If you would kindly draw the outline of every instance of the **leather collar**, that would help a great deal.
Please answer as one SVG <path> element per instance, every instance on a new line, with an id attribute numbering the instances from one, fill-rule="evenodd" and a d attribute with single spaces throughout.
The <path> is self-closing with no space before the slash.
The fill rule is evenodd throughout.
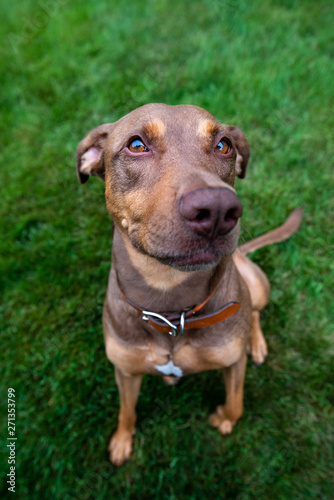
<path id="1" fill-rule="evenodd" d="M 120 287 L 119 288 L 123 299 L 131 306 L 138 311 L 144 321 L 148 322 L 153 327 L 160 332 L 167 333 L 176 337 L 179 332 L 182 337 L 184 330 L 188 329 L 201 328 L 213 325 L 226 319 L 231 316 L 240 308 L 240 303 L 231 301 L 218 310 L 209 314 L 201 315 L 194 315 L 198 312 L 206 305 L 215 293 L 217 288 L 216 287 L 206 300 L 200 304 L 186 309 L 177 313 L 155 313 L 142 308 L 134 303 L 125 296 Z"/>

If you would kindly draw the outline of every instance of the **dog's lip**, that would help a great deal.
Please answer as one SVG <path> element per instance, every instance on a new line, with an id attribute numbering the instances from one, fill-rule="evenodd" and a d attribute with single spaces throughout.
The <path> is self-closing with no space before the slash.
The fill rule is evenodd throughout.
<path id="1" fill-rule="evenodd" d="M 172 264 L 177 265 L 181 267 L 186 266 L 199 265 L 215 263 L 219 259 L 221 255 L 220 253 L 211 248 L 209 249 L 202 249 L 196 252 L 191 252 L 184 254 L 178 255 L 158 256 L 161 263 L 172 265 Z"/>
<path id="2" fill-rule="evenodd" d="M 190 249 L 188 252 L 165 255 L 167 254 L 154 255 L 161 263 L 173 266 L 181 267 L 185 267 L 203 265 L 215 265 L 226 252 L 229 254 L 233 252 L 228 251 L 230 245 L 228 244 L 230 235 L 238 230 L 239 224 L 237 224 L 233 229 L 226 234 L 212 242 L 208 242 L 200 248 L 194 249 Z"/>
<path id="3" fill-rule="evenodd" d="M 239 228 L 239 224 L 237 224 L 230 232 L 217 239 L 213 242 L 197 242 L 197 245 L 201 243 L 201 247 L 193 248 L 188 244 L 190 247 L 188 251 L 184 250 L 178 252 L 175 248 L 175 253 L 168 253 L 161 250 L 156 250 L 153 248 L 148 248 L 138 243 L 138 240 L 131 235 L 130 240 L 134 248 L 141 253 L 157 260 L 162 264 L 178 268 L 187 268 L 202 266 L 213 266 L 217 264 L 223 255 L 230 255 L 235 248 L 231 249 L 229 238 L 232 233 L 234 234 Z"/>

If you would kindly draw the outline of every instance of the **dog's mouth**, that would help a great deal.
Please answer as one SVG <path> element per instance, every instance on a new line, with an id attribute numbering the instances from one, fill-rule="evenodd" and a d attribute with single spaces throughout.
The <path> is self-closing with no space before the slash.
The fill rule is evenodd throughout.
<path id="1" fill-rule="evenodd" d="M 132 243 L 136 250 L 143 254 L 158 260 L 161 264 L 170 266 L 183 271 L 193 271 L 213 267 L 218 263 L 222 256 L 221 250 L 210 247 L 203 248 L 180 253 L 178 251 L 174 254 L 167 254 L 163 252 L 156 252 L 148 251 L 132 239 Z"/>
<path id="2" fill-rule="evenodd" d="M 191 271 L 208 269 L 217 265 L 223 256 L 232 254 L 237 244 L 239 232 L 239 224 L 228 233 L 210 241 L 203 238 L 191 239 L 187 238 L 185 239 L 179 238 L 175 235 L 172 242 L 168 237 L 170 250 L 168 251 L 162 248 L 157 248 L 154 244 L 143 245 L 139 243 L 138 239 L 134 237 L 134 233 L 130 236 L 130 240 L 133 246 L 141 253 L 155 259 L 161 263 L 182 271 Z M 154 233 L 151 233 L 151 242 L 155 240 Z"/>
<path id="3" fill-rule="evenodd" d="M 213 266 L 217 264 L 221 257 L 221 252 L 214 251 L 213 249 L 203 249 L 193 253 L 189 253 L 182 255 L 174 255 L 168 256 L 158 257 L 158 259 L 162 264 L 170 266 L 177 269 L 185 270 L 192 270 L 208 268 Z"/>

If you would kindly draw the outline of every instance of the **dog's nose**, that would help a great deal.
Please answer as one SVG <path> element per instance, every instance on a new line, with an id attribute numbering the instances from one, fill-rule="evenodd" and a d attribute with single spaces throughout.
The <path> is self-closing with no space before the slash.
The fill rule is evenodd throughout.
<path id="1" fill-rule="evenodd" d="M 197 188 L 187 193 L 180 199 L 179 206 L 179 212 L 188 227 L 192 229 L 197 234 L 208 238 L 212 238 L 226 234 L 234 228 L 242 214 L 243 209 L 241 203 L 235 193 L 227 188 Z"/>

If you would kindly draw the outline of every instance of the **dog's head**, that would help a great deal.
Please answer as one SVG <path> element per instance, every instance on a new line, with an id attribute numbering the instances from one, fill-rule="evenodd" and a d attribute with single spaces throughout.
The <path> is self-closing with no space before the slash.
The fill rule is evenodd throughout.
<path id="1" fill-rule="evenodd" d="M 116 122 L 102 125 L 93 130 L 80 142 L 77 152 L 77 172 L 81 183 L 86 182 L 91 174 L 105 179 L 106 204 L 115 224 L 137 250 L 177 269 L 186 270 L 202 269 L 216 264 L 223 255 L 231 254 L 236 247 L 239 233 L 239 219 L 242 213 L 242 206 L 235 193 L 234 187 L 235 177 L 245 177 L 250 151 L 244 134 L 237 128 L 220 124 L 213 116 L 203 109 L 189 105 L 170 106 L 163 104 L 148 104 L 133 111 Z"/>

